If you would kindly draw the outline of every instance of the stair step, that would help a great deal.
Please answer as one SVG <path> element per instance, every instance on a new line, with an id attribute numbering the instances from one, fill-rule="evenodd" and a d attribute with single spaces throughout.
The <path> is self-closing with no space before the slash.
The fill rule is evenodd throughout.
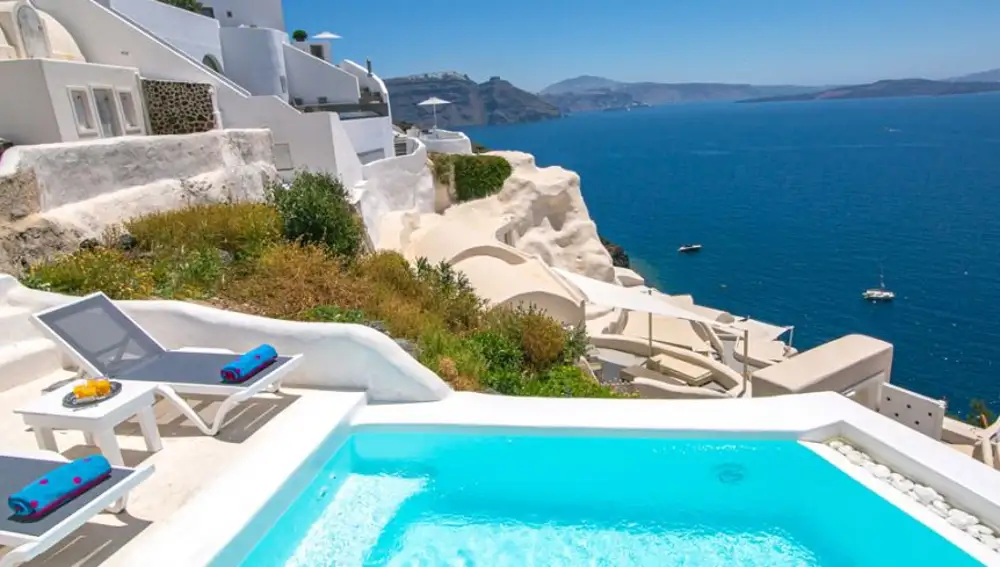
<path id="1" fill-rule="evenodd" d="M 28 308 L 5 305 L 0 305 L 0 345 L 3 345 L 27 339 L 40 338 L 40 333 L 31 322 L 30 317 L 31 312 Z"/>
<path id="2" fill-rule="evenodd" d="M 34 338 L 0 346 L 0 391 L 6 390 L 60 370 L 62 368 L 60 351 L 53 341 L 42 338 Z"/>

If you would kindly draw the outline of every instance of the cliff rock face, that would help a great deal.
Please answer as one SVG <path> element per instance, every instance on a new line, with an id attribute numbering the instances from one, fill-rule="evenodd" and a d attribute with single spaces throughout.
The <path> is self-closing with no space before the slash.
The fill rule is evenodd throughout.
<path id="1" fill-rule="evenodd" d="M 418 107 L 418 103 L 432 97 L 437 97 L 452 103 L 437 107 L 438 127 L 528 122 L 561 117 L 559 109 L 531 93 L 517 88 L 507 81 L 494 77 L 486 82 L 478 84 L 466 75 L 455 73 L 438 73 L 389 79 L 385 81 L 390 94 L 393 117 L 396 122 L 408 122 L 427 127 L 433 125 L 433 113 L 431 107 Z"/>
<path id="2" fill-rule="evenodd" d="M 538 256 L 547 264 L 607 282 L 614 282 L 615 274 L 611 257 L 598 236 L 596 226 L 590 217 L 580 189 L 580 176 L 561 167 L 538 168 L 532 155 L 520 152 L 505 151 L 489 153 L 506 158 L 511 163 L 513 171 L 498 194 L 487 198 L 452 206 L 445 213 L 446 217 L 463 217 L 492 231 L 502 226 L 511 226 L 514 232 L 513 247 Z"/>

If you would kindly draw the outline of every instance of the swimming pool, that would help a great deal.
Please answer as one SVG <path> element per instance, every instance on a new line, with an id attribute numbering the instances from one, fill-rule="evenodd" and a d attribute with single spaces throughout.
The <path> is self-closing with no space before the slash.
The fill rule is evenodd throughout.
<path id="1" fill-rule="evenodd" d="M 788 566 L 980 565 L 972 557 L 795 441 L 742 441 L 617 437 L 503 435 L 468 432 L 407 432 L 374 430 L 354 433 L 294 498 L 288 498 L 276 522 L 253 526 L 260 535 L 248 553 L 226 554 L 227 565 L 300 567 L 401 565 L 536 566 Z"/>

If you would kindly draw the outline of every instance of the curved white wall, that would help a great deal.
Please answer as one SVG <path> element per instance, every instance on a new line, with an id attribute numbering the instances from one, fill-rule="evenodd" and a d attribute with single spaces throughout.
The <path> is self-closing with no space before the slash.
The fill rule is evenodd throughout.
<path id="1" fill-rule="evenodd" d="M 379 243 L 379 226 L 384 216 L 389 212 L 412 210 L 424 213 L 434 212 L 434 181 L 428 165 L 427 151 L 423 144 L 417 141 L 418 147 L 412 154 L 380 160 L 364 165 L 363 170 L 365 182 L 359 198 L 362 217 L 372 242 Z"/>
<path id="2" fill-rule="evenodd" d="M 289 322 L 230 312 L 185 302 L 156 300 L 117 302 L 123 309 L 167 348 L 194 347 L 219 347 L 241 352 L 265 342 L 274 345 L 279 352 L 304 354 L 302 365 L 283 383 L 289 386 L 329 388 L 366 391 L 370 400 L 386 402 L 421 402 L 442 400 L 453 392 L 446 383 L 420 364 L 385 335 L 365 326 L 345 324 Z M 28 289 L 19 285 L 10 275 L 0 274 L 0 290 L 7 290 L 0 301 L 35 312 L 71 301 L 74 297 Z M 33 337 L 20 337 L 25 341 Z"/>
<path id="3" fill-rule="evenodd" d="M 224 60 L 225 74 L 255 95 L 273 95 L 288 101 L 288 79 L 283 50 L 283 43 L 288 39 L 282 31 L 262 28 L 248 28 L 226 27 L 221 29 L 219 34 L 221 41 Z"/>
<path id="4" fill-rule="evenodd" d="M 421 135 L 420 139 L 427 146 L 428 151 L 440 153 L 469 155 L 473 154 L 471 141 L 466 135 L 460 132 L 454 132 L 443 130 L 436 130 L 427 134 Z"/>

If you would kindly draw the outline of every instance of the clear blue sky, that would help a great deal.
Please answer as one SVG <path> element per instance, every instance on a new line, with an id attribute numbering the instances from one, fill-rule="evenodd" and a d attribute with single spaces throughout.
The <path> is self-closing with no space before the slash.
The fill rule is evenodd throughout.
<path id="1" fill-rule="evenodd" d="M 704 81 L 818 85 L 868 82 L 883 78 L 921 77 L 943 78 L 1000 67 L 1000 0 L 506 0 L 483 2 L 464 0 L 383 0 L 372 2 L 332 0 L 284 0 L 288 30 L 305 29 L 311 34 L 329 30 L 344 37 L 333 44 L 335 59 L 348 58 L 361 63 L 370 57 L 375 71 L 384 78 L 415 73 L 449 70 L 464 72 L 480 82 L 496 74 L 527 90 L 537 90 L 559 80 L 585 74 L 626 81 L 688 82 Z"/>

